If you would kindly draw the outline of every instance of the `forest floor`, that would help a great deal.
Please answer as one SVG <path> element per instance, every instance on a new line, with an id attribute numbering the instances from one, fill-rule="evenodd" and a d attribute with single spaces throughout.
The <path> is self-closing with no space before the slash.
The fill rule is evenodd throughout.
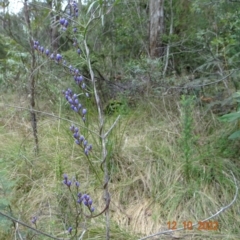
<path id="1" fill-rule="evenodd" d="M 134 107 L 125 106 L 112 115 L 106 117 L 106 125 L 110 127 L 120 113 L 120 120 L 109 137 L 107 145 L 109 154 L 109 169 L 111 176 L 109 187 L 111 198 L 110 213 L 111 239 L 140 239 L 155 233 L 168 231 L 150 239 L 240 239 L 240 202 L 238 192 L 240 177 L 240 141 L 232 141 L 227 138 L 238 127 L 237 123 L 231 124 L 219 121 L 219 117 L 206 107 L 198 104 L 193 99 L 188 101 L 174 96 L 152 96 L 138 101 Z M 1 96 L 0 107 L 0 210 L 30 225 L 32 216 L 38 216 L 38 229 L 60 238 L 65 237 L 67 240 L 66 226 L 75 220 L 74 213 L 67 190 L 62 183 L 64 172 L 70 177 L 78 178 L 81 190 L 90 194 L 97 212 L 104 208 L 102 182 L 98 181 L 96 173 L 103 179 L 103 174 L 100 167 L 98 139 L 86 131 L 82 130 L 93 145 L 91 156 L 92 166 L 83 155 L 81 149 L 77 147 L 69 129 L 71 122 L 79 122 L 80 118 L 70 111 L 63 99 L 54 104 L 42 101 L 37 104 L 39 110 L 37 114 L 38 124 L 39 153 L 36 154 L 30 118 L 28 110 L 28 99 L 9 94 Z M 20 225 L 14 226 L 12 222 L 0 216 L 0 239 L 11 240 L 19 232 L 28 239 L 49 239 L 40 235 L 34 237 L 35 233 Z M 86 230 L 82 239 L 105 239 L 105 215 L 81 223 L 78 228 L 79 232 Z M 94 109 L 89 107 L 89 116 L 93 120 L 88 127 L 97 131 L 97 117 Z M 210 218 L 204 225 L 201 221 Z M 175 232 L 175 228 L 186 228 Z"/>

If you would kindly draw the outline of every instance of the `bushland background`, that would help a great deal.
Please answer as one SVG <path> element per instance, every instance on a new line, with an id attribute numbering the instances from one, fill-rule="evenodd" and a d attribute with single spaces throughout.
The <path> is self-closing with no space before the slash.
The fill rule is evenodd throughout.
<path id="1" fill-rule="evenodd" d="M 240 57 L 240 1 L 206 0 L 148 0 L 116 0 L 92 1 L 78 1 L 79 12 L 77 37 L 81 43 L 81 33 L 85 31 L 85 23 L 101 8 L 101 17 L 94 20 L 87 29 L 87 41 L 90 51 L 91 63 L 100 95 L 107 127 L 111 125 L 120 114 L 120 118 L 107 141 L 110 177 L 109 190 L 111 195 L 110 216 L 110 239 L 136 239 L 169 229 L 167 222 L 177 221 L 177 227 L 182 227 L 184 221 L 197 222 L 212 216 L 224 207 L 232 205 L 210 220 L 220 223 L 217 231 L 184 230 L 156 237 L 154 239 L 240 239 L 240 204 L 236 191 L 239 186 L 240 172 L 240 115 L 239 111 Z M 85 78 L 89 79 L 89 70 L 83 54 L 79 57 L 73 47 L 72 30 L 61 31 L 59 20 L 66 12 L 67 3 L 61 0 L 29 1 L 27 12 L 20 8 L 18 12 L 11 12 L 8 0 L 3 0 L 0 4 L 0 149 L 0 211 L 31 226 L 31 217 L 38 216 L 37 228 L 56 237 L 70 237 L 66 230 L 73 218 L 70 201 L 62 182 L 63 172 L 72 177 L 77 177 L 83 189 L 91 195 L 97 211 L 103 204 L 101 186 L 88 162 L 74 142 L 69 129 L 71 122 L 80 122 L 79 117 L 71 111 L 61 91 L 67 88 L 78 89 L 71 76 L 54 62 L 36 53 L 30 42 L 38 40 L 52 51 L 61 52 L 64 58 L 80 69 Z M 48 239 L 4 216 L 0 215 L 0 239 Z M 90 221 L 83 227 L 86 231 L 82 239 L 105 239 L 105 220 L 104 215 Z M 89 127 L 97 125 L 97 112 L 94 98 L 92 94 L 85 102 L 91 121 Z M 97 172 L 101 175 L 100 163 L 96 156 L 101 147 L 94 145 L 91 159 Z M 91 93 L 91 82 L 87 86 Z"/>

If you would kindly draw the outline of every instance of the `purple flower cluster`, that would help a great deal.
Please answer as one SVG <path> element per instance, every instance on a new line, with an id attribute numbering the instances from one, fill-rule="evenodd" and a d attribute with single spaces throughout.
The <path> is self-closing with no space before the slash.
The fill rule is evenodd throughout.
<path id="1" fill-rule="evenodd" d="M 77 196 L 77 203 L 81 204 L 83 203 L 87 208 L 88 206 L 89 211 L 92 212 L 94 211 L 94 207 L 92 207 L 93 202 L 90 196 L 87 194 L 78 193 Z M 70 190 L 71 184 L 72 186 L 72 181 L 69 180 L 67 174 L 64 174 L 63 177 L 64 181 L 63 179 L 63 184 L 65 184 Z M 79 189 L 80 183 L 77 181 L 75 181 L 75 185 L 77 189 Z"/>
<path id="2" fill-rule="evenodd" d="M 93 202 L 89 195 L 85 194 L 78 193 L 78 197 L 77 201 L 80 205 L 82 203 L 86 206 L 87 206 L 90 212 L 94 212 L 95 208 L 94 210 L 94 206 L 93 208 L 92 205 Z"/>
<path id="3" fill-rule="evenodd" d="M 88 156 L 90 151 L 92 150 L 92 145 L 90 144 L 88 144 L 88 142 L 84 137 L 84 136 L 79 134 L 79 129 L 73 125 L 70 128 L 71 132 L 72 130 L 73 136 L 75 139 L 75 143 L 78 145 L 82 146 L 84 148 L 84 152 L 86 156 Z"/>
<path id="4" fill-rule="evenodd" d="M 67 89 L 66 91 L 63 91 L 63 95 L 64 94 L 66 99 L 70 105 L 72 110 L 76 112 L 81 114 L 82 116 L 83 121 L 85 122 L 86 120 L 85 116 L 87 112 L 87 110 L 86 109 L 82 107 L 82 105 L 79 101 L 77 95 L 73 93 L 71 89 Z"/>
<path id="5" fill-rule="evenodd" d="M 62 29 L 63 30 L 65 31 L 67 28 L 69 24 L 68 20 L 64 18 L 61 18 L 59 21 L 60 25 L 61 23 Z"/>
<path id="6" fill-rule="evenodd" d="M 79 14 L 79 10 L 77 4 L 75 0 L 74 0 L 71 2 L 71 6 L 73 7 L 74 16 L 77 18 Z"/>
<path id="7" fill-rule="evenodd" d="M 62 60 L 62 55 L 58 53 L 55 55 L 54 53 L 50 53 L 50 50 L 48 49 L 45 50 L 44 47 L 39 44 L 39 41 L 34 41 L 34 49 L 43 54 L 44 54 L 52 60 L 54 60 L 58 63 L 60 63 Z"/>
<path id="8" fill-rule="evenodd" d="M 69 7 L 68 12 L 67 14 L 69 19 L 76 18 L 79 16 L 79 10 L 77 4 L 78 3 L 74 0 L 72 2 L 71 0 Z M 63 32 L 64 31 L 65 31 L 69 25 L 69 21 L 67 19 L 63 18 L 62 17 L 59 21 L 60 25 L 61 24 Z M 74 28 L 74 32 L 76 32 L 76 28 Z M 73 12 L 72 14 L 71 16 L 71 12 Z"/>
<path id="9" fill-rule="evenodd" d="M 70 188 L 72 185 L 72 181 L 70 180 L 69 179 L 67 174 L 64 174 L 63 177 L 64 181 L 63 179 L 63 184 L 64 184 L 68 187 Z M 75 185 L 77 189 L 80 187 L 80 183 L 79 182 L 75 180 Z"/>
<path id="10" fill-rule="evenodd" d="M 63 183 L 64 184 L 69 188 L 71 187 L 72 183 L 72 181 L 67 178 L 69 177 L 65 174 L 64 173 L 63 178 L 64 178 Z"/>
<path id="11" fill-rule="evenodd" d="M 72 67 L 72 65 L 67 66 L 67 64 L 65 60 L 63 58 L 61 54 L 57 53 L 58 54 L 52 53 L 51 54 L 49 49 L 46 49 L 45 51 L 44 47 L 39 44 L 39 41 L 34 41 L 34 45 L 33 45 L 35 50 L 49 58 L 59 64 L 61 64 L 66 68 L 68 68 L 70 72 L 73 76 L 73 78 L 76 84 L 81 87 L 85 92 L 86 90 L 86 84 L 85 84 L 83 76 L 80 73 L 79 69 Z M 81 51 L 76 45 L 77 49 L 77 53 L 80 54 L 81 52 Z M 86 91 L 85 93 L 86 97 L 89 97 L 89 95 Z"/>

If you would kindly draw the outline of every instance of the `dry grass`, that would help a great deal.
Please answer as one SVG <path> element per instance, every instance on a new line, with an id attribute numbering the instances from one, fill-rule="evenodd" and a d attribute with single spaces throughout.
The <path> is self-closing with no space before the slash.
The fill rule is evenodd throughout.
<path id="1" fill-rule="evenodd" d="M 233 200 L 234 190 L 229 171 L 233 171 L 239 181 L 240 174 L 233 161 L 233 157 L 221 156 L 221 152 L 216 146 L 223 133 L 220 124 L 213 115 L 206 116 L 199 107 L 194 110 L 194 133 L 196 140 L 192 143 L 193 153 L 193 165 L 196 169 L 193 173 L 191 182 L 186 182 L 183 169 L 184 162 L 183 151 L 181 144 L 181 107 L 178 101 L 169 97 L 147 100 L 139 104 L 138 108 L 128 115 L 123 117 L 110 136 L 108 146 L 111 156 L 109 164 L 111 173 L 110 190 L 112 201 L 110 208 L 112 225 L 111 229 L 112 239 L 137 239 L 137 236 L 143 236 L 168 229 L 167 222 L 176 220 L 180 228 L 183 221 L 195 222 L 210 216 Z M 26 111 L 1 106 L 0 125 L 0 158 L 5 160 L 1 168 L 7 171 L 8 180 L 16 182 L 12 190 L 11 199 L 13 214 L 28 222 L 33 215 L 39 215 L 39 228 L 60 237 L 64 235 L 64 222 L 60 215 L 69 208 L 62 203 L 68 198 L 67 191 L 61 183 L 62 172 L 72 177 L 77 177 L 81 184 L 81 191 L 89 193 L 92 197 L 98 213 L 104 207 L 103 194 L 101 186 L 88 162 L 81 153 L 81 149 L 77 148 L 68 130 L 70 124 L 63 120 L 44 116 L 40 118 L 38 131 L 40 144 L 40 155 L 35 155 L 30 121 Z M 231 208 L 223 213 L 215 220 L 219 221 L 221 228 L 216 232 L 194 230 L 177 232 L 170 237 L 182 237 L 186 239 L 237 239 L 240 233 L 238 228 L 240 221 L 238 200 Z M 85 235 L 85 239 L 104 239 L 104 215 L 97 219 L 92 219 L 87 225 L 89 230 Z M 99 160 L 98 147 L 94 146 L 92 162 L 96 171 L 102 177 Z M 58 107 L 56 114 L 64 118 L 69 115 L 66 109 Z M 88 139 L 96 144 L 98 140 L 96 136 L 89 134 Z M 210 175 L 210 166 L 216 167 L 216 171 L 211 178 L 207 179 Z M 7 101 L 19 106 L 13 98 Z M 11 239 L 11 230 L 5 239 Z M 98 124 L 92 122 L 95 131 Z M 110 118 L 108 125 L 115 120 Z M 161 239 L 169 239 L 168 235 Z M 221 169 L 217 164 L 221 164 Z"/>

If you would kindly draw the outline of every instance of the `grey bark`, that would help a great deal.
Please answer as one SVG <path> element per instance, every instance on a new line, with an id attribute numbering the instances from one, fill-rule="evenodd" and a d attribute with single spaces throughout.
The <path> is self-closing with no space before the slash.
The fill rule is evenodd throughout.
<path id="1" fill-rule="evenodd" d="M 164 46 L 161 39 L 164 32 L 164 0 L 150 0 L 149 9 L 150 22 L 149 31 L 149 49 L 150 57 L 153 58 L 158 58 L 163 56 L 164 54 Z"/>

